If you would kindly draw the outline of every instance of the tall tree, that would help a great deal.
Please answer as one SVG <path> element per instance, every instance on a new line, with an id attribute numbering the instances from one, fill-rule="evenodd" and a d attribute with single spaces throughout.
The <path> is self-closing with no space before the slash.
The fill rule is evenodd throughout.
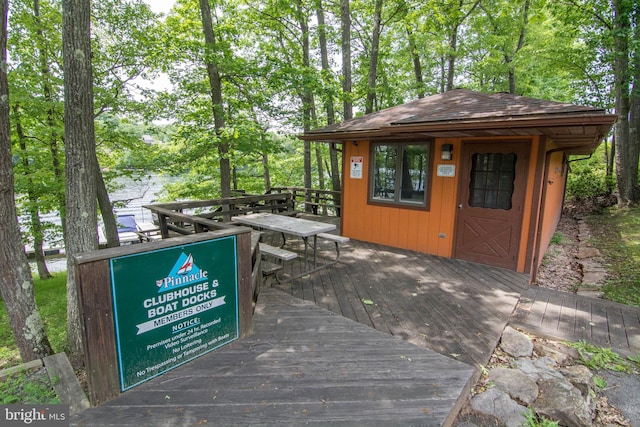
<path id="1" fill-rule="evenodd" d="M 7 73 L 7 26 L 8 0 L 2 0 L 0 4 L 0 242 L 0 263 L 3 267 L 0 276 L 0 292 L 6 308 L 11 328 L 22 359 L 26 362 L 53 354 L 44 328 L 44 324 L 36 307 L 33 280 L 22 242 L 15 207 L 13 171 L 11 148 L 9 89 Z"/>
<path id="2" fill-rule="evenodd" d="M 629 42 L 632 34 L 631 21 L 633 6 L 631 0 L 613 0 L 614 14 L 614 54 L 613 67 L 615 79 L 615 104 L 618 120 L 615 127 L 616 161 L 616 178 L 618 190 L 618 207 L 625 207 L 636 203 L 640 198 L 640 188 L 638 184 L 638 148 L 639 140 L 631 140 L 630 129 L 631 96 L 630 91 L 632 73 L 629 66 L 630 49 Z"/>
<path id="3" fill-rule="evenodd" d="M 503 59 L 508 75 L 508 83 L 509 93 L 516 94 L 516 71 L 514 63 L 516 55 L 521 51 L 525 43 L 525 37 L 527 30 L 529 19 L 530 0 L 524 0 L 521 6 L 516 2 L 509 2 L 508 7 L 494 8 L 483 3 L 481 6 L 487 17 L 496 40 L 498 40 L 497 50 L 502 54 Z"/>
<path id="4" fill-rule="evenodd" d="M 82 333 L 78 303 L 74 259 L 76 255 L 98 249 L 97 224 L 97 213 L 96 150 L 95 139 L 91 36 L 90 28 L 91 0 L 63 0 L 63 44 L 65 103 L 64 110 L 66 161 L 65 165 L 66 179 L 66 237 L 65 248 L 67 255 L 67 334 L 71 352 L 79 354 L 82 350 Z"/>
<path id="5" fill-rule="evenodd" d="M 369 58 L 369 69 L 367 81 L 367 94 L 365 104 L 365 115 L 374 111 L 374 102 L 376 98 L 376 92 L 377 72 L 379 52 L 380 40 L 382 29 L 381 22 L 382 16 L 383 0 L 375 0 L 371 41 L 371 48 Z"/>
<path id="6" fill-rule="evenodd" d="M 295 14 L 300 32 L 300 36 L 302 55 L 302 69 L 303 77 L 302 86 L 300 89 L 300 95 L 302 106 L 303 127 L 304 131 L 308 131 L 316 124 L 314 119 L 315 115 L 315 109 L 313 92 L 310 79 L 312 74 L 311 72 L 310 53 L 310 38 L 308 22 L 308 17 L 301 0 L 297 0 L 295 4 Z M 311 147 L 309 141 L 304 141 L 304 185 L 305 189 L 312 189 L 311 161 Z M 310 193 L 305 193 L 305 210 L 310 212 L 311 206 Z"/>
<path id="7" fill-rule="evenodd" d="M 222 135 L 222 131 L 225 126 L 223 107 L 222 86 L 216 59 L 216 39 L 214 31 L 211 10 L 208 0 L 200 0 L 200 9 L 205 40 L 205 60 L 210 86 L 210 90 L 214 119 L 214 123 L 217 137 L 220 138 L 217 145 L 219 155 L 220 175 L 221 196 L 224 198 L 231 196 L 231 176 L 229 154 L 229 146 Z"/>
<path id="8" fill-rule="evenodd" d="M 15 169 L 16 193 L 30 197 L 17 199 L 18 212 L 24 217 L 29 217 L 29 221 L 22 224 L 24 232 L 33 240 L 39 276 L 46 278 L 48 274 L 42 251 L 42 241 L 46 238 L 49 243 L 59 239 L 61 227 L 53 222 L 41 220 L 41 215 L 57 211 L 60 217 L 64 217 L 64 178 L 62 145 L 62 79 L 55 74 L 61 61 L 58 55 L 61 48 L 60 37 L 61 13 L 45 1 L 13 1 L 9 26 L 15 30 L 9 37 L 12 65 L 10 78 L 13 121 L 17 138 L 23 158 L 22 164 Z"/>
<path id="9" fill-rule="evenodd" d="M 480 0 L 475 0 L 466 5 L 464 0 L 459 0 L 457 7 L 450 8 L 451 4 L 448 5 L 448 9 L 452 15 L 452 18 L 450 22 L 449 41 L 448 70 L 446 88 L 447 91 L 452 90 L 455 76 L 455 65 L 458 47 L 458 40 L 460 28 L 464 23 L 465 20 L 472 14 L 476 7 L 480 4 Z M 464 9 L 465 5 L 468 9 Z"/>
<path id="10" fill-rule="evenodd" d="M 13 108 L 14 112 L 14 119 L 16 122 L 16 135 L 19 142 L 20 152 L 22 157 L 23 173 L 26 177 L 27 181 L 27 196 L 28 200 L 27 204 L 30 220 L 30 231 L 34 252 L 34 256 L 38 273 L 40 279 L 47 279 L 52 277 L 45 262 L 44 251 L 44 227 L 41 220 L 38 207 L 39 205 L 40 192 L 41 186 L 36 186 L 33 179 L 34 171 L 31 165 L 31 161 L 27 147 L 26 137 L 22 128 L 20 109 L 16 104 Z"/>
<path id="11" fill-rule="evenodd" d="M 629 136 L 632 147 L 630 157 L 638 159 L 640 155 L 640 46 L 638 42 L 640 39 L 640 2 L 636 0 L 634 4 L 634 8 L 632 18 L 633 35 L 631 40 L 635 41 L 631 54 L 631 69 L 633 70 L 631 78 L 632 84 L 630 95 L 630 114 L 629 118 L 630 126 L 630 132 Z"/>
<path id="12" fill-rule="evenodd" d="M 322 0 L 316 0 L 316 14 L 318 22 L 318 38 L 321 55 L 321 63 L 324 80 L 328 82 L 328 86 L 332 87 L 333 79 L 333 73 L 330 67 L 327 40 L 327 32 L 324 9 L 322 4 Z M 331 144 L 329 149 L 330 163 L 330 170 L 332 190 L 338 192 L 341 190 L 339 163 L 338 156 L 338 152 L 334 144 Z M 326 99 L 325 103 L 326 107 L 327 125 L 331 125 L 335 123 L 335 107 L 334 103 L 333 90 L 329 89 L 326 94 Z M 340 202 L 339 197 L 334 197 L 334 205 L 339 206 Z"/>
<path id="13" fill-rule="evenodd" d="M 353 115 L 352 86 L 352 71 L 351 48 L 351 21 L 350 0 L 340 0 L 341 43 L 342 57 L 342 76 L 343 116 L 345 120 L 351 119 Z"/>
<path id="14" fill-rule="evenodd" d="M 412 61 L 416 85 L 417 91 L 417 97 L 421 99 L 425 97 L 425 92 L 424 87 L 422 65 L 420 56 L 418 52 L 414 35 L 410 22 L 405 21 L 405 26 L 410 55 Z"/>

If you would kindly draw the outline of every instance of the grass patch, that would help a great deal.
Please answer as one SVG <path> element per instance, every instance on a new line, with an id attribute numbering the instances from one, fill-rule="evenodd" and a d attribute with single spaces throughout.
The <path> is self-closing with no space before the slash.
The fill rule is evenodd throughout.
<path id="1" fill-rule="evenodd" d="M 565 243 L 564 235 L 563 234 L 559 232 L 555 232 L 552 237 L 550 241 L 550 244 L 560 245 Z"/>
<path id="2" fill-rule="evenodd" d="M 640 307 L 640 207 L 618 209 L 614 207 L 605 210 L 599 215 L 590 215 L 588 218 L 594 246 L 598 248 L 606 260 L 609 278 L 603 289 L 606 299 L 629 305 Z"/>
<path id="3" fill-rule="evenodd" d="M 583 340 L 576 342 L 568 342 L 564 344 L 574 348 L 578 351 L 580 358 L 577 362 L 584 365 L 592 371 L 597 371 L 604 369 L 619 372 L 632 373 L 632 365 L 626 360 L 609 348 L 600 347 L 590 344 Z"/>
<path id="4" fill-rule="evenodd" d="M 66 328 L 66 272 L 54 273 L 54 278 L 46 280 L 34 279 L 36 301 L 40 314 L 43 319 L 48 337 L 55 353 L 67 351 Z M 22 363 L 9 323 L 7 313 L 3 302 L 0 308 L 0 369 L 16 365 Z"/>
<path id="5" fill-rule="evenodd" d="M 0 381 L 0 404 L 16 404 L 20 403 L 25 404 L 55 404 L 59 403 L 59 399 L 53 388 L 45 369 L 40 370 L 32 373 L 23 371 L 14 374 L 10 376 L 4 381 Z"/>

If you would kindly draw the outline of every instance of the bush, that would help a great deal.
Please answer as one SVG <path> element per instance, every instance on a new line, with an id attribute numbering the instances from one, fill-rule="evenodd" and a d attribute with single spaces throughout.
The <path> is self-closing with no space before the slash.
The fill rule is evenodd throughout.
<path id="1" fill-rule="evenodd" d="M 596 151 L 593 156 L 587 159 L 579 160 L 580 157 L 570 159 L 570 172 L 567 178 L 567 198 L 573 200 L 582 200 L 610 194 L 615 187 L 615 176 L 606 176 L 606 165 L 604 153 L 604 149 L 601 145 Z"/>

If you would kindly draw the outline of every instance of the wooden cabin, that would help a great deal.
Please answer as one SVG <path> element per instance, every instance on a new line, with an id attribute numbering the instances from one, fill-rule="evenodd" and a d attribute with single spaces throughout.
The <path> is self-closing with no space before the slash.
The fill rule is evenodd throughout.
<path id="1" fill-rule="evenodd" d="M 458 89 L 417 100 L 305 133 L 300 139 L 343 144 L 342 234 L 351 238 L 446 257 L 476 262 L 530 274 L 532 282 L 560 218 L 569 168 L 567 155 L 590 155 L 612 129 L 617 117 L 597 108 L 542 100 L 501 93 L 490 94 Z"/>

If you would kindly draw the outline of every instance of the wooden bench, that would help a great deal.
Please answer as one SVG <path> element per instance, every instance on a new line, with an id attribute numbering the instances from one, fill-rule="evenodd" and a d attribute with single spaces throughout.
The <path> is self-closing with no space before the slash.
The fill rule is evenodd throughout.
<path id="1" fill-rule="evenodd" d="M 270 286 L 274 275 L 278 281 L 278 273 L 284 266 L 284 262 L 298 258 L 298 254 L 281 248 L 276 247 L 263 243 L 259 243 L 259 250 L 262 256 L 261 267 L 262 274 L 264 278 L 264 286 Z M 270 262 L 267 258 L 276 260 L 274 262 Z"/>
<path id="2" fill-rule="evenodd" d="M 296 253 L 280 248 L 276 247 L 263 243 L 259 243 L 259 249 L 261 254 L 265 255 L 270 256 L 279 260 L 286 261 L 292 260 L 298 257 Z"/>
<path id="3" fill-rule="evenodd" d="M 317 236 L 326 240 L 329 240 L 334 242 L 338 244 L 341 244 L 346 243 L 350 241 L 350 238 L 338 235 L 326 233 L 319 233 Z"/>

